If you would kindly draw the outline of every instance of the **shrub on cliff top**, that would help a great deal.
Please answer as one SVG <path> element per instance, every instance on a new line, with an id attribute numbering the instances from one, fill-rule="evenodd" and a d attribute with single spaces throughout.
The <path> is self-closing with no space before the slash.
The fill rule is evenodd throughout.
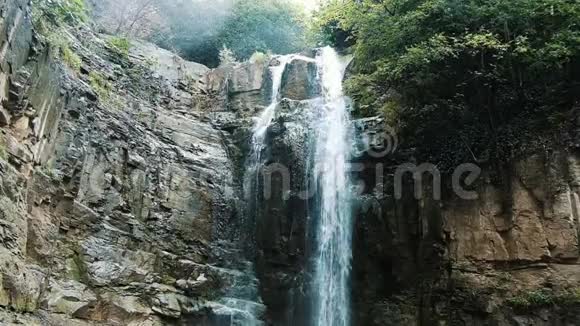
<path id="1" fill-rule="evenodd" d="M 54 25 L 59 26 L 63 24 L 76 25 L 88 21 L 88 11 L 84 0 L 33 0 L 32 6 L 33 10 L 33 16 L 35 27 L 42 29 L 45 22 Z"/>
<path id="2" fill-rule="evenodd" d="M 249 60 L 252 63 L 257 63 L 261 64 L 267 62 L 270 58 L 272 55 L 272 53 L 271 52 L 265 53 L 258 51 L 257 51 L 253 53 Z"/>
<path id="3" fill-rule="evenodd" d="M 128 57 L 131 46 L 132 46 L 130 41 L 126 38 L 122 37 L 111 37 L 107 42 L 107 43 L 112 50 L 121 56 L 125 58 L 127 58 Z"/>

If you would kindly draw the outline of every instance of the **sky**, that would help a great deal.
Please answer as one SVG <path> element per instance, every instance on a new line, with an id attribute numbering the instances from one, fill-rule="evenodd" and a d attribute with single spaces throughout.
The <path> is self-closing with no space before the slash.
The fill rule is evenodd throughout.
<path id="1" fill-rule="evenodd" d="M 292 0 L 304 5 L 305 8 L 309 11 L 316 9 L 316 8 L 319 2 L 320 4 L 320 0 Z"/>

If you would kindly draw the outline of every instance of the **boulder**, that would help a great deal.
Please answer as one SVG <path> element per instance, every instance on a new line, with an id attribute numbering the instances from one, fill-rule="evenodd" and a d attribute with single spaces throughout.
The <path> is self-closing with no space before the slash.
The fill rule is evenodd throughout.
<path id="1" fill-rule="evenodd" d="M 266 70 L 266 63 L 256 62 L 255 63 L 249 62 L 244 62 L 233 67 L 230 75 L 229 84 L 229 92 L 231 94 L 260 91 L 264 85 Z"/>
<path id="2" fill-rule="evenodd" d="M 48 311 L 73 316 L 77 311 L 86 307 L 92 302 L 97 300 L 96 296 L 86 285 L 72 280 L 66 281 L 62 281 L 50 280 L 49 287 L 43 297 L 43 304 Z"/>
<path id="3" fill-rule="evenodd" d="M 315 61 L 306 57 L 297 57 L 288 64 L 282 78 L 281 91 L 281 97 L 297 101 L 311 99 L 320 95 L 320 93 L 317 78 L 317 66 Z"/>

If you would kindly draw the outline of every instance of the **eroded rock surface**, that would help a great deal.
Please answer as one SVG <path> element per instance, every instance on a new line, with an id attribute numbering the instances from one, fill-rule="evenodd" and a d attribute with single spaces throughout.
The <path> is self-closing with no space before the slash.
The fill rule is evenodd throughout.
<path id="1" fill-rule="evenodd" d="M 476 192 L 478 198 L 471 200 L 461 199 L 451 188 L 450 178 L 443 177 L 443 198 L 435 201 L 429 175 L 424 176 L 422 186 L 425 195 L 417 199 L 414 194 L 415 184 L 410 172 L 403 181 L 402 198 L 395 198 L 395 171 L 404 163 L 421 164 L 413 159 L 412 152 L 399 151 L 382 159 L 365 156 L 358 159 L 369 167 L 357 176 L 369 186 L 359 200 L 355 241 L 355 311 L 362 325 L 574 325 L 580 314 L 578 291 L 580 284 L 578 200 L 578 153 L 573 149 L 552 150 L 517 159 L 508 165 L 497 167 L 481 164 L 482 173 L 471 190 Z M 380 127 L 376 119 L 367 119 L 360 130 L 366 134 L 388 132 Z M 375 167 L 382 163 L 382 174 L 378 176 Z"/>
<path id="2" fill-rule="evenodd" d="M 0 324 L 53 325 L 154 325 L 181 324 L 218 325 L 225 321 L 241 325 L 257 321 L 264 309 L 260 301 L 252 265 L 236 250 L 233 223 L 238 210 L 237 185 L 227 132 L 215 127 L 208 114 L 227 109 L 214 106 L 217 97 L 206 84 L 209 68 L 188 62 L 171 53 L 141 41 L 133 41 L 129 56 L 125 58 L 108 48 L 106 39 L 81 26 L 63 35 L 82 60 L 82 67 L 78 72 L 53 57 L 47 44 L 33 39 L 28 1 L 9 1 L 2 5 L 2 70 L 0 82 L 8 92 L 2 93 L 0 155 L 0 320 Z"/>
<path id="3" fill-rule="evenodd" d="M 107 47 L 107 37 L 82 28 L 63 34 L 83 62 L 78 72 L 51 55 L 45 43 L 33 37 L 28 0 L 7 0 L 2 3 L 0 34 L 0 325 L 243 325 L 251 324 L 307 325 L 312 231 L 308 203 L 299 194 L 307 183 L 308 152 L 315 113 L 315 64 L 310 60 L 294 60 L 287 68 L 282 79 L 282 99 L 268 134 L 264 162 L 288 167 L 292 189 L 285 191 L 283 178 L 273 175 L 271 197 L 260 198 L 262 205 L 250 219 L 240 195 L 253 118 L 270 103 L 271 81 L 267 69 L 277 61 L 253 62 L 210 70 L 142 41 L 135 41 L 127 59 Z M 357 325 L 573 325 L 580 319 L 579 211 L 580 161 L 577 148 L 559 148 L 518 159 L 502 167 L 482 166 L 484 172 L 474 188 L 479 198 L 465 201 L 446 191 L 440 201 L 428 196 L 415 199 L 412 176 L 405 177 L 401 198 L 395 198 L 393 174 L 401 163 L 416 163 L 411 150 L 401 150 L 387 157 L 357 156 L 352 161 L 365 167 L 354 175 L 368 186 L 357 199 L 353 271 L 354 313 Z M 376 148 L 383 145 L 373 142 L 386 131 L 382 118 L 354 121 L 360 137 Z M 98 78 L 108 85 L 104 91 L 94 84 Z M 424 192 L 433 193 L 425 178 Z M 239 239 L 256 240 L 240 246 Z"/>
<path id="4" fill-rule="evenodd" d="M 405 149 L 381 117 L 354 121 L 359 139 L 353 142 L 354 163 L 360 164 L 353 176 L 365 189 L 356 199 L 356 222 L 353 270 L 353 308 L 357 325 L 574 325 L 580 316 L 580 286 L 578 198 L 578 154 L 575 148 L 553 148 L 547 152 L 514 159 L 508 165 L 480 164 L 482 174 L 472 188 L 478 199 L 464 200 L 451 191 L 451 178 L 444 175 L 441 187 L 443 198 L 435 200 L 430 175 L 423 177 L 423 196 L 416 198 L 413 175 L 408 173 L 403 180 L 400 198 L 396 196 L 395 174 L 402 164 L 420 165 L 413 156 L 413 149 Z M 284 179 L 275 173 L 271 180 L 272 197 L 262 198 L 257 221 L 258 268 L 263 299 L 268 308 L 268 320 L 275 325 L 307 324 L 309 320 L 309 278 L 312 230 L 307 201 L 300 200 L 298 194 L 306 185 L 309 141 L 316 115 L 309 103 L 316 101 L 314 92 L 301 101 L 285 98 L 277 109 L 277 114 L 268 131 L 267 144 L 263 157 L 267 165 L 286 167 L 291 181 L 290 191 L 284 191 Z M 281 94 L 295 94 L 292 80 L 284 80 Z M 387 155 L 372 155 L 360 150 L 361 145 L 370 146 L 375 154 L 386 151 Z M 301 73 L 299 85 L 309 85 L 310 73 Z M 289 66 L 286 76 L 301 69 Z"/>

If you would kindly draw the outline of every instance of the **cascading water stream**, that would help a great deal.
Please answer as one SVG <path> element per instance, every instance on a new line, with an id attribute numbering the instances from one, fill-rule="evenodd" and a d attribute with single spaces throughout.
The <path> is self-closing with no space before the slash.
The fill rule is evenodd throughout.
<path id="1" fill-rule="evenodd" d="M 316 129 L 318 133 L 314 154 L 314 179 L 318 190 L 315 210 L 318 220 L 317 234 L 315 246 L 316 250 L 314 278 L 314 326 L 349 326 L 351 322 L 350 309 L 350 278 L 352 255 L 352 223 L 350 185 L 348 173 L 348 164 L 351 146 L 349 139 L 351 129 L 347 100 L 343 93 L 342 81 L 347 65 L 331 47 L 321 49 L 317 62 L 324 104 L 319 114 L 320 120 Z"/>
<path id="2" fill-rule="evenodd" d="M 282 83 L 282 78 L 288 64 L 297 59 L 301 59 L 307 61 L 312 61 L 312 59 L 296 54 L 294 54 L 276 57 L 279 62 L 278 66 L 271 66 L 270 71 L 272 82 L 272 89 L 271 93 L 270 104 L 256 120 L 252 138 L 252 146 L 251 153 L 252 163 L 259 165 L 261 160 L 261 154 L 264 148 L 264 144 L 268 128 L 270 127 L 275 116 L 277 108 L 280 102 L 280 94 Z"/>
<path id="3" fill-rule="evenodd" d="M 350 184 L 347 170 L 351 146 L 349 140 L 351 129 L 347 100 L 343 93 L 342 82 L 347 65 L 332 48 L 327 47 L 320 50 L 316 60 L 298 55 L 290 55 L 278 57 L 279 64 L 270 68 L 272 87 L 270 104 L 255 121 L 244 182 L 244 192 L 247 202 L 247 226 L 253 226 L 258 215 L 260 202 L 259 191 L 260 170 L 264 162 L 262 157 L 267 141 L 267 132 L 273 121 L 280 103 L 280 96 L 284 73 L 288 64 L 298 59 L 317 63 L 322 99 L 313 106 L 317 120 L 307 123 L 314 123 L 313 145 L 308 166 L 318 190 L 315 196 L 313 212 L 317 219 L 316 235 L 313 245 L 315 249 L 313 289 L 313 315 L 311 319 L 312 324 L 318 326 L 350 326 L 350 278 L 352 254 L 352 224 Z"/>
<path id="4" fill-rule="evenodd" d="M 275 66 L 269 66 L 272 84 L 270 103 L 266 109 L 256 118 L 251 140 L 250 148 L 250 152 L 246 162 L 246 170 L 244 176 L 243 192 L 246 203 L 246 215 L 243 225 L 247 232 L 243 233 L 241 239 L 243 244 L 253 247 L 254 238 L 252 238 L 259 208 L 259 184 L 260 170 L 262 163 L 262 153 L 265 147 L 265 142 L 268 128 L 271 124 L 274 118 L 277 107 L 279 103 L 279 97 L 283 74 L 287 65 L 291 60 L 291 55 L 277 57 L 279 64 Z"/>
<path id="5" fill-rule="evenodd" d="M 244 195 L 247 202 L 248 214 L 250 221 L 246 221 L 247 226 L 253 227 L 258 210 L 259 200 L 258 196 L 259 188 L 260 169 L 262 165 L 262 153 L 265 148 L 267 132 L 276 114 L 276 110 L 280 103 L 280 95 L 283 76 L 287 66 L 295 59 L 299 59 L 307 61 L 314 61 L 313 59 L 297 54 L 291 54 L 276 57 L 278 64 L 269 68 L 271 77 L 272 85 L 270 104 L 260 115 L 255 121 L 252 137 L 250 152 L 246 165 L 246 170 L 244 178 Z"/>
<path id="6" fill-rule="evenodd" d="M 270 126 L 275 115 L 276 109 L 279 103 L 279 95 L 282 82 L 282 77 L 287 65 L 291 60 L 292 56 L 282 56 L 278 58 L 279 62 L 279 65 L 270 67 L 270 70 L 272 82 L 272 88 L 270 101 L 269 105 L 256 120 L 255 126 L 253 131 L 252 140 L 252 156 L 254 160 L 254 163 L 259 164 L 262 151 L 264 147 L 264 143 L 268 127 Z"/>
<path id="7" fill-rule="evenodd" d="M 272 92 L 269 106 L 263 111 L 259 117 L 255 119 L 255 125 L 253 130 L 250 154 L 246 163 L 246 170 L 244 178 L 244 195 L 247 201 L 248 216 L 251 220 L 245 220 L 246 227 L 253 228 L 257 212 L 258 198 L 258 181 L 260 168 L 262 164 L 262 153 L 265 147 L 265 142 L 268 128 L 271 124 L 275 115 L 276 108 L 279 103 L 279 95 L 282 82 L 282 77 L 288 63 L 291 62 L 294 56 L 290 55 L 277 57 L 279 64 L 270 68 L 272 83 Z M 246 279 L 241 280 L 240 284 L 234 284 L 232 292 L 242 292 L 240 293 L 234 293 L 234 297 L 240 297 L 241 299 L 227 297 L 222 300 L 224 304 L 222 308 L 223 314 L 231 316 L 229 322 L 230 326 L 258 326 L 263 325 L 262 321 L 258 320 L 261 307 L 261 301 L 257 292 L 257 285 L 252 284 L 255 272 L 253 264 L 248 263 L 245 273 Z M 241 238 L 242 245 L 247 245 L 249 239 L 245 238 L 248 234 L 252 234 L 252 232 L 246 232 Z M 256 293 L 253 293 L 255 288 Z"/>

